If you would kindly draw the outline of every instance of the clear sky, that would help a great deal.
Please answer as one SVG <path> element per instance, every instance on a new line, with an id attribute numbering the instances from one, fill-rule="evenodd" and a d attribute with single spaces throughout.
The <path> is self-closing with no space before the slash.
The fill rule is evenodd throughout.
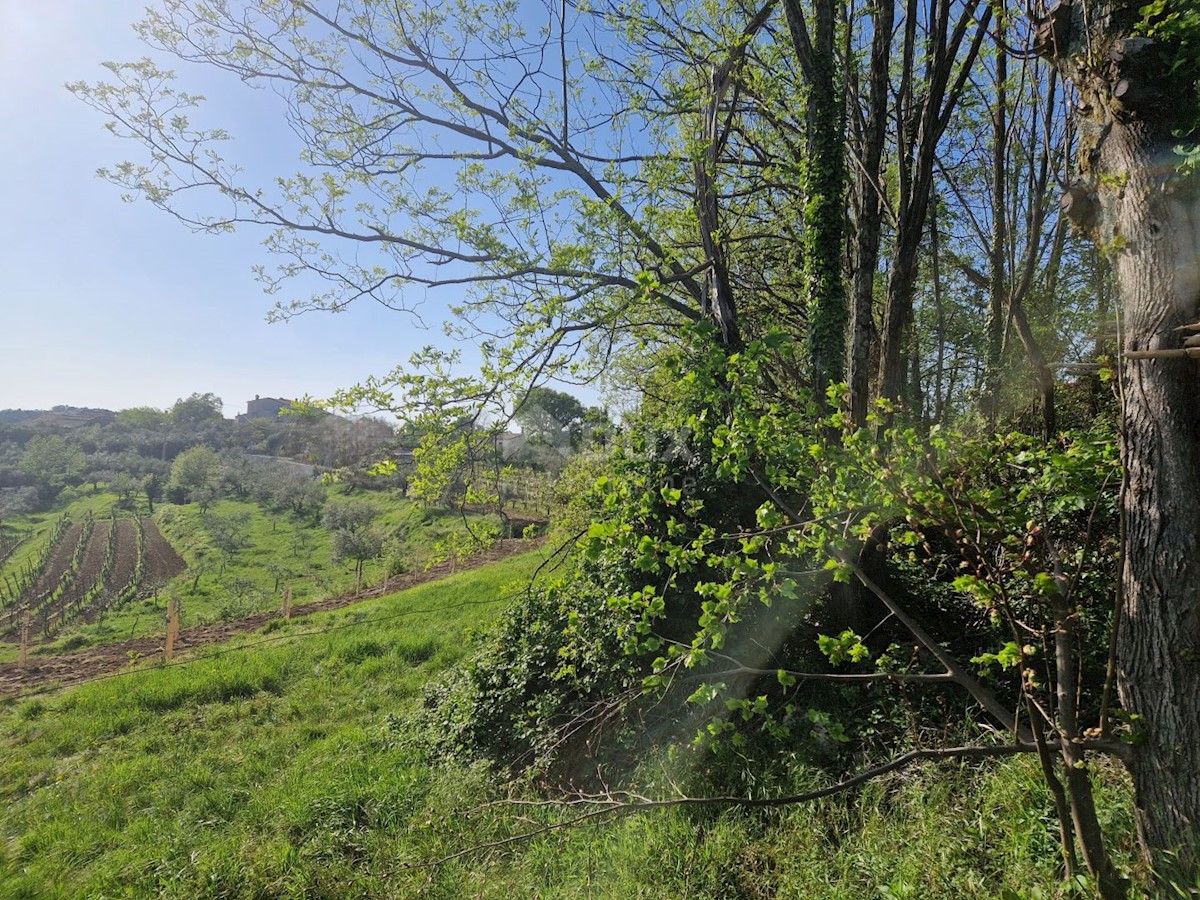
<path id="1" fill-rule="evenodd" d="M 254 279 L 250 266 L 269 260 L 260 243 L 266 233 L 249 230 L 223 237 L 197 235 L 149 204 L 121 202 L 119 189 L 95 176 L 96 168 L 136 156 L 136 148 L 108 135 L 102 117 L 64 90 L 68 81 L 101 79 L 103 60 L 128 61 L 147 55 L 129 26 L 138 19 L 146 0 L 0 0 L 0 301 L 0 408 L 45 408 L 59 404 L 117 409 L 145 405 L 163 408 L 193 392 L 213 392 L 223 398 L 227 416 L 243 410 L 245 401 L 256 396 L 321 396 L 392 368 L 424 344 L 444 342 L 439 326 L 447 298 L 427 301 L 421 313 L 430 330 L 423 330 L 408 317 L 367 303 L 340 315 L 308 314 L 285 324 L 268 325 L 264 318 L 272 303 Z M 207 95 L 219 123 L 239 138 L 233 154 L 263 165 L 278 159 L 280 175 L 294 168 L 295 154 L 269 93 L 227 89 L 211 75 L 186 75 L 186 88 Z"/>

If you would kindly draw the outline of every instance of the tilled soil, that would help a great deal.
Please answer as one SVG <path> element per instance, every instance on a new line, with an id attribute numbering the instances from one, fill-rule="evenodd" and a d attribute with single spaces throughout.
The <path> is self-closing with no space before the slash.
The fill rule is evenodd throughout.
<path id="1" fill-rule="evenodd" d="M 23 595 L 23 600 L 44 595 L 56 586 L 68 568 L 82 530 L 82 524 L 76 523 L 68 526 L 65 534 L 56 546 L 44 570 L 31 589 Z"/>
<path id="2" fill-rule="evenodd" d="M 107 547 L 111 522 L 96 521 L 86 551 L 78 572 L 70 587 L 64 593 L 60 605 L 71 605 L 79 602 L 99 577 Z"/>
<path id="3" fill-rule="evenodd" d="M 186 568 L 186 563 L 161 533 L 153 519 L 142 519 L 146 546 L 146 564 L 144 584 L 151 586 L 164 582 L 182 573 Z"/>
<path id="4" fill-rule="evenodd" d="M 79 569 L 70 586 L 52 606 L 39 610 L 31 622 L 31 640 L 49 640 L 57 635 L 48 632 L 48 623 L 55 625 L 64 608 L 69 609 L 78 604 L 100 577 L 112 522 L 97 520 Z M 89 624 L 134 578 L 137 560 L 137 540 L 135 523 L 131 519 L 124 518 L 116 520 L 117 536 L 116 558 L 107 581 L 107 590 L 88 608 L 76 612 Z M 153 520 L 142 519 L 146 542 L 146 562 L 141 586 L 148 589 L 181 573 L 186 567 L 186 563 L 164 538 Z M 57 547 L 35 591 L 26 596 L 35 596 L 46 593 L 58 584 L 68 567 L 79 537 L 81 525 L 73 525 Z M 0 626 L 6 629 L 5 637 L 12 642 L 17 639 L 15 614 L 18 608 L 14 606 Z"/>
<path id="5" fill-rule="evenodd" d="M 0 630 L 5 638 L 16 640 L 21 613 L 24 604 L 31 604 L 34 599 L 42 597 L 55 587 L 68 569 L 82 530 L 82 524 L 76 523 L 70 525 L 50 556 L 43 571 L 31 588 L 24 592 L 19 601 L 7 607 Z M 44 622 L 44 615 L 40 620 Z"/>
<path id="6" fill-rule="evenodd" d="M 42 658 L 30 658 L 25 669 L 14 663 L 0 664 L 0 695 L 27 694 L 49 686 L 66 686 L 94 679 L 129 667 L 132 660 L 163 659 L 163 636 L 157 635 L 94 647 L 74 653 Z M 541 541 L 506 539 L 457 566 L 445 563 L 420 571 L 397 576 L 379 585 L 293 608 L 293 617 L 342 608 L 362 600 L 374 598 L 438 579 L 535 549 Z M 176 653 L 226 641 L 239 634 L 257 630 L 272 620 L 280 618 L 280 610 L 271 610 L 239 619 L 196 626 L 182 630 L 175 644 Z"/>
<path id="7" fill-rule="evenodd" d="M 119 595 L 131 582 L 135 573 L 137 560 L 136 545 L 136 527 L 132 520 L 118 519 L 116 523 L 118 549 L 114 563 L 109 575 L 106 592 L 114 597 Z"/>

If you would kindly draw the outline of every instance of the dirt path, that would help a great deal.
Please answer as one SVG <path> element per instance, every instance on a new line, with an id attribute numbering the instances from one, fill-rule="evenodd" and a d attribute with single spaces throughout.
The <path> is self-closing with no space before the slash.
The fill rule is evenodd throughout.
<path id="1" fill-rule="evenodd" d="M 31 659 L 23 670 L 15 663 L 0 663 L 0 695 L 23 693 L 51 684 L 68 686 L 129 667 L 131 659 L 161 658 L 163 653 L 163 636 L 154 635 L 121 642 L 100 645 L 71 654 Z M 400 575 L 358 593 L 350 593 L 295 607 L 292 616 L 302 616 L 321 611 L 334 610 L 359 602 L 446 577 L 456 572 L 475 568 L 535 549 L 542 542 L 532 540 L 506 539 L 454 568 L 447 562 L 426 570 Z M 197 626 L 181 631 L 175 652 L 183 652 L 210 644 L 222 643 L 239 634 L 256 630 L 282 614 L 277 609 L 239 619 Z"/>

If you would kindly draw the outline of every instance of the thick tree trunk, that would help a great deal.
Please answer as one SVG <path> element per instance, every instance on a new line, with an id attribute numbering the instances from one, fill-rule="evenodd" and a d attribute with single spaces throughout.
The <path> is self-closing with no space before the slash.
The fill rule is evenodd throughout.
<path id="1" fill-rule="evenodd" d="M 1143 718 L 1145 740 L 1136 746 L 1130 768 L 1134 779 L 1138 823 L 1144 846 L 1153 852 L 1180 848 L 1193 866 L 1200 862 L 1200 360 L 1185 359 L 1126 359 L 1123 365 L 1122 457 L 1129 476 L 1123 503 L 1127 525 L 1123 582 L 1125 603 L 1118 645 L 1118 683 L 1124 708 Z M 1198 320 L 1197 293 L 1191 277 L 1180 278 L 1176 265 L 1194 269 L 1200 262 L 1193 244 L 1200 231 L 1200 210 L 1193 199 L 1191 212 L 1163 195 L 1158 176 L 1165 159 L 1151 159 L 1130 137 L 1114 132 L 1105 155 L 1121 160 L 1131 179 L 1113 211 L 1122 233 L 1129 235 L 1127 249 L 1116 253 L 1115 272 L 1124 314 L 1125 350 L 1176 348 L 1182 343 L 1176 327 Z"/>
<path id="2" fill-rule="evenodd" d="M 828 387 L 844 379 L 848 314 L 842 272 L 845 231 L 844 84 L 840 91 L 834 40 L 838 6 L 833 0 L 818 0 L 814 5 L 815 32 L 812 47 L 812 70 L 808 85 L 807 112 L 808 135 L 804 165 L 805 208 L 804 217 L 804 263 L 809 312 L 808 347 L 814 396 L 818 404 L 825 404 Z"/>
<path id="3" fill-rule="evenodd" d="M 1137 4 L 1093 1 L 1074 11 L 1069 47 L 1056 44 L 1060 65 L 1079 91 L 1080 126 L 1079 181 L 1068 213 L 1112 259 L 1124 333 L 1122 456 L 1128 478 L 1122 501 L 1126 520 L 1123 581 L 1124 600 L 1117 647 L 1118 685 L 1123 703 L 1141 734 L 1130 758 L 1139 833 L 1148 856 L 1160 866 L 1171 864 L 1165 851 L 1178 851 L 1186 867 L 1200 865 L 1200 362 L 1185 355 L 1180 327 L 1200 319 L 1200 195 L 1195 178 L 1183 178 L 1172 150 L 1181 107 L 1195 102 L 1194 85 L 1172 84 L 1167 49 L 1152 45 L 1132 65 L 1113 42 L 1128 37 L 1138 15 Z M 1161 96 L 1133 109 L 1117 100 L 1131 79 L 1154 79 Z"/>
<path id="4" fill-rule="evenodd" d="M 810 362 L 812 385 L 817 403 L 824 404 L 827 386 L 844 378 L 848 313 L 842 278 L 845 225 L 844 99 L 840 96 L 835 44 L 840 0 L 817 0 L 813 5 L 813 29 L 799 0 L 782 0 L 794 53 L 805 82 L 807 131 L 802 181 L 805 194 L 803 267 L 808 315 L 807 349 Z"/>

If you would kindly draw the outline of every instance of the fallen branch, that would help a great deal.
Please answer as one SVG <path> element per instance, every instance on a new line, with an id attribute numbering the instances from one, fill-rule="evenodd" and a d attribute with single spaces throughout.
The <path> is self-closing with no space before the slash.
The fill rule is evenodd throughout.
<path id="1" fill-rule="evenodd" d="M 434 860 L 403 865 L 393 872 L 372 873 L 373 877 L 386 877 L 405 872 L 437 867 L 467 856 L 483 853 L 532 840 L 547 834 L 598 822 L 606 818 L 676 807 L 768 808 L 810 802 L 845 791 L 890 773 L 902 770 L 918 761 L 963 758 L 987 758 L 1037 752 L 1037 747 L 1030 742 L 989 746 L 966 746 L 909 751 L 879 766 L 869 769 L 829 786 L 804 793 L 767 798 L 753 798 L 730 796 L 702 797 L 682 797 L 659 800 L 640 799 L 632 801 L 620 800 L 608 795 L 565 801 L 499 801 L 486 806 L 533 806 L 563 808 L 584 805 L 598 807 L 564 821 L 546 824 L 515 835 L 471 846 Z"/>

